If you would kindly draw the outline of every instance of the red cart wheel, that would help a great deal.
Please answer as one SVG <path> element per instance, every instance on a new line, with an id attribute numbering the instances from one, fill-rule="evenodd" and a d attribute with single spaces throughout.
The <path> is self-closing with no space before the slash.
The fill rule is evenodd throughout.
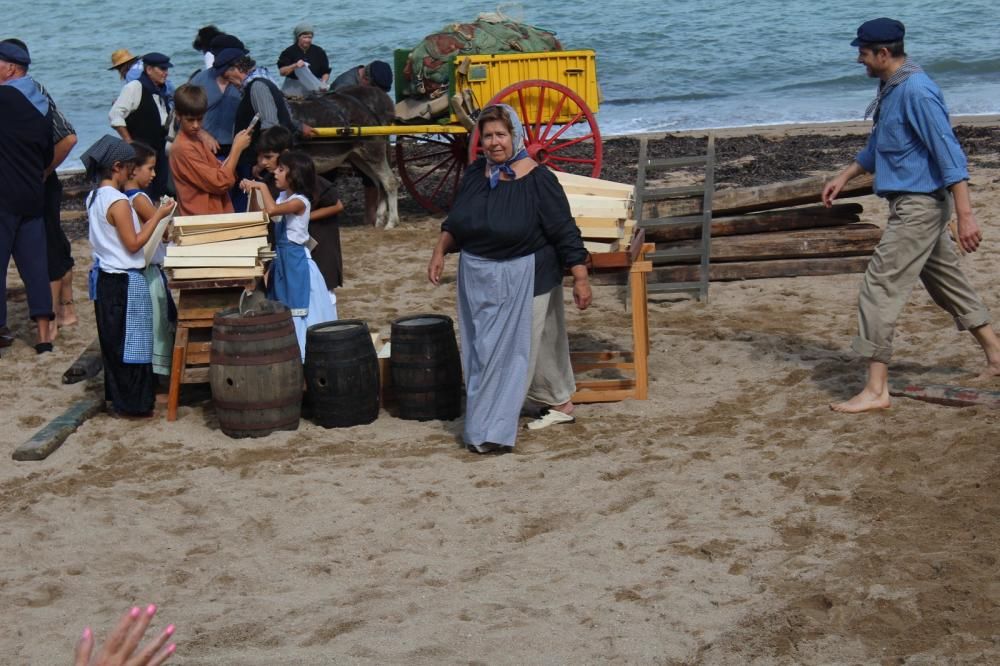
<path id="1" fill-rule="evenodd" d="M 489 105 L 504 103 L 515 109 L 519 115 L 525 130 L 525 146 L 530 156 L 538 162 L 558 171 L 563 171 L 598 178 L 602 167 L 602 142 L 599 128 L 594 116 L 582 98 L 570 88 L 558 83 L 542 80 L 527 80 L 506 87 L 489 101 Z M 478 127 L 473 130 L 470 142 L 470 160 L 476 158 L 481 152 Z"/>
<path id="2" fill-rule="evenodd" d="M 397 170 L 408 192 L 421 207 L 432 213 L 443 213 L 449 210 L 457 193 L 459 184 L 468 162 L 468 134 L 434 134 L 430 135 L 396 135 L 395 154 Z"/>

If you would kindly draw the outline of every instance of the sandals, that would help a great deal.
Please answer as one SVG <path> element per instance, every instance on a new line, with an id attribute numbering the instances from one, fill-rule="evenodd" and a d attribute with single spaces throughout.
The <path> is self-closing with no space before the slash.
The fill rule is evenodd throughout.
<path id="1" fill-rule="evenodd" d="M 575 418 L 571 415 L 554 409 L 546 409 L 534 420 L 526 424 L 525 428 L 531 430 L 540 430 L 556 424 L 570 424 L 575 422 Z"/>

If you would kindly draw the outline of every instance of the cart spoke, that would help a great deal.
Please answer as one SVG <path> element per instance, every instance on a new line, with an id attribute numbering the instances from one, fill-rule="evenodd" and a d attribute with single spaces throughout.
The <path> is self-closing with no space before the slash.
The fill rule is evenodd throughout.
<path id="1" fill-rule="evenodd" d="M 438 151 L 431 153 L 420 153 L 408 158 L 407 161 L 412 162 L 425 161 L 432 158 L 444 156 L 450 157 L 453 154 L 451 150 L 444 150 L 442 151 Z"/>
<path id="2" fill-rule="evenodd" d="M 433 167 L 418 178 L 414 180 L 414 184 L 419 184 L 425 179 L 439 169 L 445 164 L 454 163 L 455 160 L 451 159 L 445 159 L 440 162 Z"/>
<path id="3" fill-rule="evenodd" d="M 451 172 L 456 166 L 456 162 L 452 161 L 448 168 L 442 177 L 440 181 L 437 186 L 430 195 L 432 199 L 436 199 L 443 186 L 448 182 L 448 178 Z"/>
<path id="4" fill-rule="evenodd" d="M 520 117 L 522 119 L 522 126 L 524 133 L 524 142 L 526 145 L 532 142 L 531 128 L 523 121 L 526 117 L 526 104 L 523 89 L 518 89 L 517 92 L 518 102 Z"/>
<path id="5" fill-rule="evenodd" d="M 564 142 L 554 143 L 555 139 L 554 139 L 545 145 L 545 149 L 550 153 L 575 145 L 587 140 L 594 138 L 594 134 L 591 133 L 584 136 L 565 141 Z"/>
<path id="6" fill-rule="evenodd" d="M 561 156 L 550 156 L 548 161 L 554 161 L 578 164 L 592 164 L 596 163 L 596 158 L 585 158 Z M 545 163 L 548 165 L 549 162 Z"/>
<path id="7" fill-rule="evenodd" d="M 560 115 L 564 104 L 567 97 L 563 94 L 558 101 L 556 106 L 544 130 L 538 139 L 543 142 L 547 142 L 548 133 L 550 132 L 556 120 Z M 548 143 L 552 143 L 549 140 Z"/>

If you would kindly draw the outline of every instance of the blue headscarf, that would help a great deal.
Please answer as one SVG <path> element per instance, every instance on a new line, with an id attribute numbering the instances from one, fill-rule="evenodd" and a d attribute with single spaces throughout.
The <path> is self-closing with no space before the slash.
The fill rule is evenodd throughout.
<path id="1" fill-rule="evenodd" d="M 496 187 L 500 179 L 501 172 L 513 179 L 517 177 L 511 166 L 513 162 L 529 156 L 524 143 L 524 130 L 521 122 L 516 112 L 511 106 L 504 104 L 493 105 L 500 108 L 507 113 L 513 127 L 512 132 L 512 138 L 513 154 L 511 158 L 501 163 L 494 162 L 484 153 L 489 169 L 489 185 L 491 189 Z"/>

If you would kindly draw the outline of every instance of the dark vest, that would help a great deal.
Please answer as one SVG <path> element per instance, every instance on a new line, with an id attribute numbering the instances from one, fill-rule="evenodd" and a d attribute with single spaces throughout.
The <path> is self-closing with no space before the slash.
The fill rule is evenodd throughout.
<path id="1" fill-rule="evenodd" d="M 243 96 L 237 110 L 234 125 L 234 134 L 239 132 L 248 127 L 255 113 L 251 98 L 251 88 L 256 85 L 265 85 L 273 97 L 275 106 L 277 110 L 279 124 L 295 133 L 295 127 L 283 94 L 279 88 L 272 81 L 262 78 L 253 80 L 244 91 Z M 252 145 L 255 145 L 260 129 L 259 124 L 254 133 Z"/>
<path id="2" fill-rule="evenodd" d="M 44 184 L 43 173 L 53 158 L 52 112 L 51 103 L 47 115 L 42 115 L 20 91 L 13 87 L 2 85 L 0 89 L 0 178 L 0 209 L 12 214 L 25 217 L 42 217 L 44 208 Z"/>
<path id="3" fill-rule="evenodd" d="M 132 138 L 147 144 L 157 152 L 163 152 L 166 142 L 167 130 L 161 121 L 159 110 L 151 92 L 143 86 L 140 104 L 133 112 L 126 117 L 126 126 Z"/>

